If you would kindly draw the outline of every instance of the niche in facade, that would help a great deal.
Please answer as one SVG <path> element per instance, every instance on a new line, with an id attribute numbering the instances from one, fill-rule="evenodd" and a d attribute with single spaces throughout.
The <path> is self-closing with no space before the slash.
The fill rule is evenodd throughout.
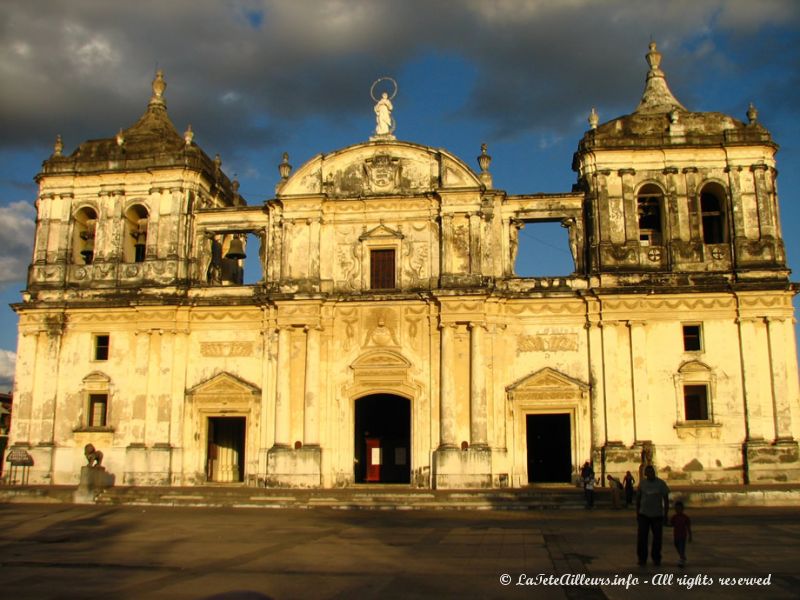
<path id="1" fill-rule="evenodd" d="M 206 273 L 207 284 L 228 286 L 233 285 L 253 285 L 263 281 L 263 253 L 261 239 L 257 234 L 246 232 L 212 233 L 210 243 L 210 260 Z"/>
<path id="2" fill-rule="evenodd" d="M 144 262 L 146 254 L 147 241 L 148 215 L 147 209 L 142 204 L 134 204 L 125 211 L 124 216 L 124 232 L 122 246 L 122 251 L 123 261 L 127 263 L 137 263 Z"/>
<path id="3" fill-rule="evenodd" d="M 75 212 L 74 221 L 72 247 L 72 263 L 80 265 L 84 264 L 88 265 L 92 264 L 94 258 L 97 215 L 96 211 L 90 207 L 84 207 Z"/>

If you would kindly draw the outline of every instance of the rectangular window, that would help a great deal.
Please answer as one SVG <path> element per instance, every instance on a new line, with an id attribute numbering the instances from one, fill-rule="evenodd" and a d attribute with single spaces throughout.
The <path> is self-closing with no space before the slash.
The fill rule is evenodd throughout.
<path id="1" fill-rule="evenodd" d="M 702 343 L 701 334 L 702 330 L 701 325 L 683 325 L 683 340 L 684 350 L 688 352 L 691 351 L 702 351 Z"/>
<path id="2" fill-rule="evenodd" d="M 709 420 L 708 411 L 708 389 L 706 385 L 684 385 L 684 392 L 685 421 L 705 421 Z"/>
<path id="3" fill-rule="evenodd" d="M 88 427 L 105 427 L 107 424 L 107 394 L 90 394 L 89 399 L 89 412 Z"/>
<path id="4" fill-rule="evenodd" d="M 98 335 L 94 336 L 94 360 L 99 361 L 104 361 L 108 360 L 109 350 L 110 336 L 106 334 L 102 335 Z"/>
<path id="5" fill-rule="evenodd" d="M 370 289 L 394 289 L 396 285 L 395 282 L 395 249 L 377 249 L 370 252 Z"/>

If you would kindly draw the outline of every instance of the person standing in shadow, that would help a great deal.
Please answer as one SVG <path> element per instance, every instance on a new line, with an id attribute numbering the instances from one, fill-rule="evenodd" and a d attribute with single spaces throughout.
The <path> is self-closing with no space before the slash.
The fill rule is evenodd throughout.
<path id="1" fill-rule="evenodd" d="M 663 525 L 669 524 L 669 488 L 664 481 L 656 477 L 655 470 L 652 465 L 647 465 L 644 470 L 644 479 L 640 482 L 636 498 L 637 530 L 637 549 L 638 563 L 641 567 L 646 564 L 648 552 L 648 540 L 651 530 L 653 535 L 651 553 L 653 564 L 658 567 L 661 563 L 661 557 Z"/>

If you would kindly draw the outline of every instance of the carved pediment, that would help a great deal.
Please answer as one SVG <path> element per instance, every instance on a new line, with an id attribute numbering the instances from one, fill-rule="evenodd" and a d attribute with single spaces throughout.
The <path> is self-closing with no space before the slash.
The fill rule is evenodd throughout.
<path id="1" fill-rule="evenodd" d="M 404 235 L 400 231 L 389 228 L 382 223 L 380 225 L 363 233 L 359 236 L 359 240 L 362 241 L 369 239 L 384 238 L 404 239 Z"/>
<path id="2" fill-rule="evenodd" d="M 521 379 L 506 388 L 510 399 L 546 399 L 569 398 L 579 398 L 589 390 L 589 385 L 551 368 L 546 367 Z"/>
<path id="3" fill-rule="evenodd" d="M 697 360 L 693 360 L 685 362 L 679 367 L 678 372 L 682 374 L 693 373 L 708 373 L 712 371 L 712 370 L 709 366 L 702 362 Z"/>
<path id="4" fill-rule="evenodd" d="M 380 351 L 375 351 L 363 354 L 354 361 L 351 366 L 354 369 L 364 368 L 371 369 L 378 367 L 394 369 L 400 368 L 405 369 L 411 366 L 410 362 L 402 356 L 394 352 Z"/>
<path id="5" fill-rule="evenodd" d="M 440 187 L 480 187 L 482 183 L 464 162 L 445 151 L 407 142 L 393 141 L 381 141 L 354 145 L 326 155 L 318 155 L 300 168 L 280 185 L 278 197 L 324 194 L 329 197 L 346 198 L 357 198 L 373 195 L 415 195 L 428 193 Z"/>
<path id="6" fill-rule="evenodd" d="M 99 383 L 106 384 L 110 383 L 110 377 L 104 373 L 98 371 L 94 371 L 82 379 L 83 383 L 86 384 Z"/>
<path id="7" fill-rule="evenodd" d="M 187 391 L 188 394 L 198 396 L 229 397 L 233 395 L 253 395 L 260 396 L 261 390 L 257 387 L 227 372 L 223 372 L 214 376 L 207 380 L 198 384 Z"/>

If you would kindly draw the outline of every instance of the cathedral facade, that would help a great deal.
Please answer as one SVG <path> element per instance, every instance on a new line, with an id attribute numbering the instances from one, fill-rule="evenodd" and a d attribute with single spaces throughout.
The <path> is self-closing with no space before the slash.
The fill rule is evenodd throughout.
<path id="1" fill-rule="evenodd" d="M 651 44 L 643 99 L 631 114 L 601 124 L 593 111 L 572 163 L 578 179 L 570 193 L 513 196 L 494 187 L 485 145 L 475 170 L 447 151 L 395 139 L 390 97 L 376 99 L 376 131 L 370 140 L 315 158 L 293 171 L 285 154 L 274 198 L 249 207 L 220 167 L 194 143 L 191 129 L 180 135 L 167 116 L 163 75 L 157 74 L 148 108 L 137 123 L 112 138 L 88 141 L 66 156 L 60 138 L 38 177 L 36 244 L 22 301 L 14 306 L 20 318 L 11 447 L 33 456 L 30 483 L 77 484 L 86 444 L 99 449 L 118 485 L 196 485 L 212 482 L 273 486 L 336 487 L 366 482 L 441 488 L 519 487 L 538 482 L 574 482 L 584 461 L 591 460 L 597 473 L 619 476 L 649 461 L 664 479 L 678 483 L 754 483 L 800 481 L 800 403 L 792 299 L 798 288 L 789 281 L 778 209 L 774 142 L 751 105 L 746 123 L 722 114 L 690 112 L 669 91 L 655 44 Z M 560 222 L 568 231 L 575 272 L 559 277 L 521 278 L 514 273 L 519 231 L 527 222 Z M 242 261 L 250 254 L 260 257 L 261 279 L 245 286 Z"/>

